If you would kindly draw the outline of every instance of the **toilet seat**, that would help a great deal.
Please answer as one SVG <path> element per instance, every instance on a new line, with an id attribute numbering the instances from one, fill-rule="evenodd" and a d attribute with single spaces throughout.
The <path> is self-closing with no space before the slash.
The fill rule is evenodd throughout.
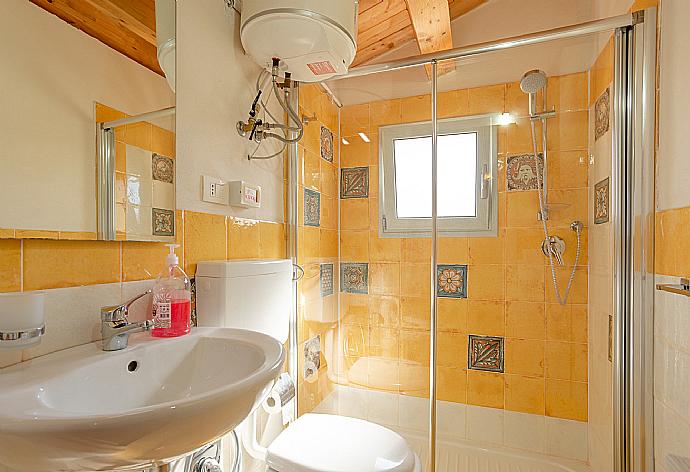
<path id="1" fill-rule="evenodd" d="M 278 472 L 416 472 L 420 468 L 418 459 L 403 437 L 389 429 L 361 419 L 325 414 L 305 414 L 295 421 L 272 442 L 267 451 L 266 462 L 270 470 Z"/>

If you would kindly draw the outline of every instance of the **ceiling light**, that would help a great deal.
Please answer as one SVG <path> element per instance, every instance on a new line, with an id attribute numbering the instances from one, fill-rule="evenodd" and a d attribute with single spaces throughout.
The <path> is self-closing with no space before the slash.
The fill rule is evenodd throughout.
<path id="1" fill-rule="evenodd" d="M 511 114 L 506 112 L 501 114 L 497 116 L 496 120 L 496 124 L 501 125 L 499 126 L 504 126 L 516 123 L 516 121 L 515 117 Z"/>
<path id="2" fill-rule="evenodd" d="M 350 143 L 346 138 L 342 138 L 342 140 L 341 140 L 343 145 L 349 145 Z"/>
<path id="3" fill-rule="evenodd" d="M 358 132 L 358 134 L 364 142 L 368 143 L 370 142 L 370 138 L 364 133 L 362 132 Z"/>

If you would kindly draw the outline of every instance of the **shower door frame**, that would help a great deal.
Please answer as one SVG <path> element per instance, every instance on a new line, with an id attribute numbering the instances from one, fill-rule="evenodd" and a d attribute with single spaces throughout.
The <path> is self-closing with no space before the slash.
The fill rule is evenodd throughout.
<path id="1" fill-rule="evenodd" d="M 655 207 L 654 168 L 655 156 L 657 8 L 649 8 L 634 14 L 633 25 L 616 29 L 615 35 L 613 125 L 612 208 L 614 235 L 614 334 L 614 449 L 614 471 L 619 472 L 650 472 L 654 470 L 653 371 L 654 261 Z"/>
<path id="2" fill-rule="evenodd" d="M 439 62 L 481 55 L 495 51 L 598 33 L 613 32 L 615 40 L 615 65 L 613 101 L 613 156 L 611 197 L 614 234 L 614 301 L 615 321 L 613 371 L 614 472 L 650 472 L 654 470 L 652 389 L 653 385 L 652 338 L 654 285 L 654 141 L 655 133 L 657 8 L 649 8 L 643 11 L 511 38 L 411 57 L 389 62 L 354 68 L 347 74 L 330 80 L 357 77 L 430 64 L 435 73 Z M 437 320 L 436 295 L 432 289 L 430 351 L 430 471 L 435 472 L 436 444 L 436 368 L 437 334 L 435 328 Z M 292 211 L 290 222 L 294 237 L 293 258 L 296 263 L 297 236 L 296 197 L 290 189 Z M 436 87 L 437 72 L 432 77 L 432 111 L 435 136 L 437 92 Z M 436 254 L 433 250 L 431 274 L 436 275 Z M 291 163 L 296 155 L 297 144 L 290 145 Z M 432 234 L 438 216 L 432 210 Z M 432 202 L 436 195 L 436 182 L 432 181 Z M 436 167 L 437 153 L 432 152 L 432 167 Z M 297 177 L 291 172 L 290 185 L 296 185 L 292 179 Z M 292 342 L 289 348 L 297 349 Z"/>

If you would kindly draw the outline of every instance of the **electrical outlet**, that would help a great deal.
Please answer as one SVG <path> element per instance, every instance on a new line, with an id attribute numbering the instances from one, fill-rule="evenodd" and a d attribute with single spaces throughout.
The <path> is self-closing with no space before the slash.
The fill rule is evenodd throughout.
<path id="1" fill-rule="evenodd" d="M 224 205 L 229 205 L 228 188 L 228 184 L 221 179 L 214 177 L 203 175 L 202 178 L 202 201 Z"/>

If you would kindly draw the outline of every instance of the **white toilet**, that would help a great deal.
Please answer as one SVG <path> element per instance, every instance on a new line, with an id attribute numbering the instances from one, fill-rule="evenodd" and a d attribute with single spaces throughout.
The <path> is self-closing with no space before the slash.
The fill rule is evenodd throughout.
<path id="1" fill-rule="evenodd" d="M 421 465 L 419 459 L 402 436 L 387 428 L 364 420 L 334 415 L 316 414 L 305 414 L 290 424 L 266 449 L 265 460 L 269 471 L 282 472 L 421 472 Z M 265 261 L 253 260 L 249 261 L 222 261 L 200 262 L 197 267 L 196 278 L 197 316 L 199 326 L 218 326 L 248 329 L 269 334 L 284 344 L 288 339 L 292 281 L 292 265 L 290 260 L 275 260 Z"/>

